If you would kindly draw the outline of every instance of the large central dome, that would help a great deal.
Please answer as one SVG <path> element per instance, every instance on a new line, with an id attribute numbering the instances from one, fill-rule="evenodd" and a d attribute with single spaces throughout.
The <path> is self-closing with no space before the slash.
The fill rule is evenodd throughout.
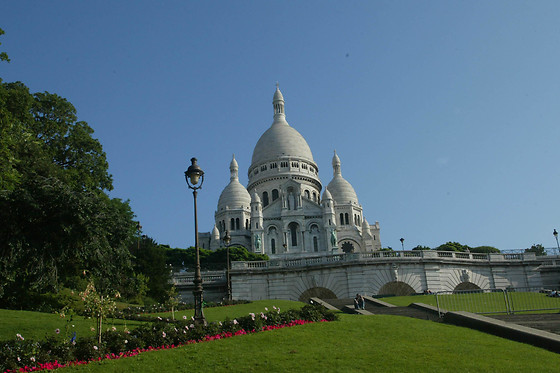
<path id="1" fill-rule="evenodd" d="M 309 146 L 301 134 L 287 123 L 285 119 L 284 108 L 284 100 L 278 86 L 273 98 L 274 114 L 274 121 L 270 128 L 260 137 L 253 151 L 251 168 L 259 164 L 285 157 L 303 159 L 314 163 L 313 157 Z"/>

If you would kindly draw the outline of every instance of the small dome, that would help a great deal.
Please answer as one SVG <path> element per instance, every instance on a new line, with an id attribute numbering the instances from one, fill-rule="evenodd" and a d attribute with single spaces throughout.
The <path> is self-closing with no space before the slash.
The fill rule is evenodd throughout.
<path id="1" fill-rule="evenodd" d="M 215 224 L 214 227 L 212 231 L 212 237 L 215 239 L 219 239 L 220 236 L 218 228 L 217 228 Z"/>
<path id="2" fill-rule="evenodd" d="M 238 166 L 234 156 L 230 165 L 230 182 L 224 189 L 219 197 L 218 206 L 218 212 L 227 207 L 231 209 L 246 208 L 250 206 L 251 199 L 249 193 L 243 185 L 239 183 L 238 176 Z"/>
<path id="3" fill-rule="evenodd" d="M 257 192 L 255 190 L 252 195 L 252 202 L 255 203 L 261 203 L 261 200 Z"/>
<path id="4" fill-rule="evenodd" d="M 331 194 L 328 189 L 325 189 L 324 193 L 323 194 L 322 199 L 323 201 L 327 200 L 331 200 L 333 199 Z"/>
<path id="5" fill-rule="evenodd" d="M 341 163 L 339 158 L 335 151 L 332 162 L 333 166 L 333 178 L 327 187 L 328 190 L 331 194 L 334 201 L 338 204 L 345 204 L 352 203 L 359 204 L 357 196 L 353 188 L 350 183 L 343 178 L 341 172 Z"/>

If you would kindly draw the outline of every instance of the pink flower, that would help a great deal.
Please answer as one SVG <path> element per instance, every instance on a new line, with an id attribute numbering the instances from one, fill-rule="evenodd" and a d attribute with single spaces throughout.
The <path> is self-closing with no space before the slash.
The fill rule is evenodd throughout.
<path id="1" fill-rule="evenodd" d="M 194 321 L 195 320 L 193 315 L 192 317 L 191 315 L 191 319 Z"/>
<path id="2" fill-rule="evenodd" d="M 35 357 L 31 357 L 30 360 L 33 362 L 35 362 L 36 358 L 35 360 Z"/>
<path id="3" fill-rule="evenodd" d="M 186 320 L 187 318 L 186 314 L 185 316 L 184 314 L 183 319 Z"/>
<path id="4" fill-rule="evenodd" d="M 277 310 L 276 309 L 276 306 L 273 305 L 273 309 Z"/>
<path id="5" fill-rule="evenodd" d="M 166 337 L 166 333 L 164 332 L 162 332 L 163 339 L 164 338 Z"/>
<path id="6" fill-rule="evenodd" d="M 111 331 L 116 331 L 117 330 L 116 327 L 113 326 L 111 329 L 113 330 Z"/>
<path id="7" fill-rule="evenodd" d="M 161 321 L 162 319 L 162 318 L 158 316 L 157 319 Z"/>
<path id="8" fill-rule="evenodd" d="M 94 351 L 95 350 L 98 350 L 98 347 L 97 346 L 93 346 Z"/>
<path id="9" fill-rule="evenodd" d="M 21 334 L 17 333 L 16 336 L 18 339 L 23 340 L 24 340 L 24 338 Z"/>
<path id="10" fill-rule="evenodd" d="M 58 334 L 60 333 L 60 329 L 56 328 L 58 329 L 55 329 L 55 333 Z"/>
<path id="11" fill-rule="evenodd" d="M 238 323 L 238 322 L 235 318 L 233 321 L 234 326 L 235 325 L 239 324 Z"/>
<path id="12" fill-rule="evenodd" d="M 189 328 L 186 324 L 185 326 L 185 329 L 188 330 L 189 330 Z"/>
<path id="13" fill-rule="evenodd" d="M 95 331 L 95 330 L 92 326 L 90 329 L 92 332 Z"/>

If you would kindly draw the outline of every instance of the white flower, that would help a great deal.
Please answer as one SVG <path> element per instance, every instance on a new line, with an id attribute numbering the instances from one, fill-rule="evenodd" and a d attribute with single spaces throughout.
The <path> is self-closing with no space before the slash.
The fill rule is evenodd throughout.
<path id="1" fill-rule="evenodd" d="M 55 329 L 55 333 L 58 334 L 60 333 L 60 329 L 56 328 L 58 329 Z"/>
<path id="2" fill-rule="evenodd" d="M 268 311 L 268 309 L 269 308 L 265 307 L 265 311 Z"/>
<path id="3" fill-rule="evenodd" d="M 32 357 L 29 359 L 33 362 L 35 362 L 35 357 Z"/>
<path id="4" fill-rule="evenodd" d="M 116 331 L 117 330 L 115 326 L 114 325 L 111 329 L 113 330 L 111 331 Z"/>
<path id="5" fill-rule="evenodd" d="M 98 347 L 97 346 L 93 346 L 94 351 L 95 350 L 98 350 Z"/>
<path id="6" fill-rule="evenodd" d="M 186 314 L 185 316 L 184 314 L 183 319 L 186 320 L 187 318 Z"/>
<path id="7" fill-rule="evenodd" d="M 164 338 L 166 337 L 166 333 L 164 332 L 162 332 L 163 339 Z"/>
<path id="8" fill-rule="evenodd" d="M 124 342 L 126 345 L 128 342 L 128 340 L 125 339 Z"/>
<path id="9" fill-rule="evenodd" d="M 17 333 L 16 336 L 18 339 L 23 340 L 24 340 L 24 338 L 21 334 Z"/>
<path id="10" fill-rule="evenodd" d="M 238 322 L 235 318 L 233 321 L 233 324 L 237 325 L 238 323 Z"/>

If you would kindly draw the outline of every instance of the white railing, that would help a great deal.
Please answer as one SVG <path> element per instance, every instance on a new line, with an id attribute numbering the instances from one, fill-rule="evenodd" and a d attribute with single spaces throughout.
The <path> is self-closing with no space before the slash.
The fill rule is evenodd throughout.
<path id="1" fill-rule="evenodd" d="M 513 254 L 509 253 L 488 254 L 463 252 L 427 251 L 378 251 L 363 253 L 336 254 L 320 256 L 297 258 L 272 259 L 268 261 L 261 261 L 243 262 L 245 261 L 232 262 L 232 270 L 257 270 L 271 268 L 291 268 L 323 265 L 327 264 L 347 262 L 364 262 L 393 260 L 410 262 L 415 260 L 430 259 L 449 261 L 459 260 L 464 261 L 488 261 L 492 262 L 515 261 L 533 261 L 537 259 L 534 253 L 517 253 Z M 544 260 L 543 256 L 538 259 Z"/>
<path id="2" fill-rule="evenodd" d="M 174 285 L 189 285 L 193 284 L 195 276 L 193 272 L 186 272 L 184 273 L 175 273 L 172 277 L 172 281 Z M 203 283 L 220 283 L 226 281 L 226 276 L 225 271 L 220 271 L 218 272 L 201 273 Z"/>

